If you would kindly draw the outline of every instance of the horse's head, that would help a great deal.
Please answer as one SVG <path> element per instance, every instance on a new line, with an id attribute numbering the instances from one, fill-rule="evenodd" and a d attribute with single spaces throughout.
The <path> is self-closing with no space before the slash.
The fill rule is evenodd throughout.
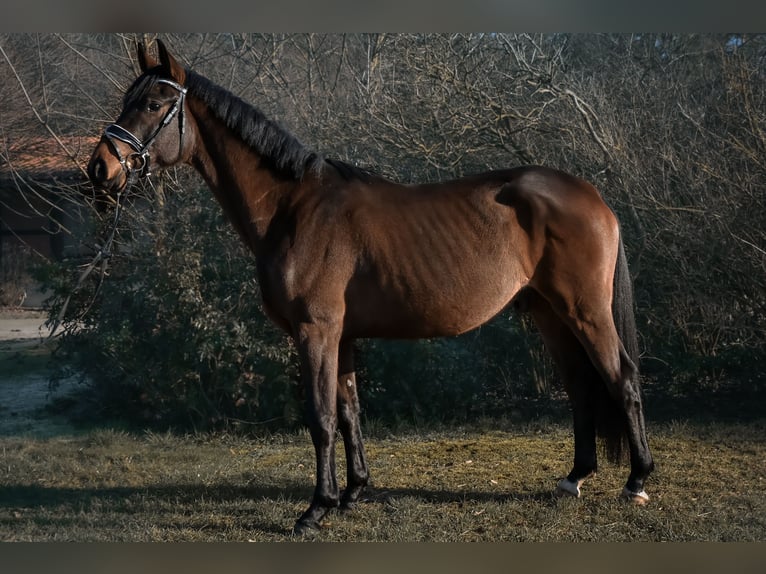
<path id="1" fill-rule="evenodd" d="M 185 70 L 169 53 L 163 43 L 158 39 L 159 64 L 141 44 L 137 46 L 138 59 L 142 72 L 125 94 L 122 110 L 116 122 L 107 127 L 88 164 L 88 175 L 94 186 L 110 195 L 116 195 L 128 189 L 138 178 L 147 176 L 152 169 L 168 167 L 186 159 L 191 151 L 191 139 L 187 131 L 188 125 L 185 98 Z"/>

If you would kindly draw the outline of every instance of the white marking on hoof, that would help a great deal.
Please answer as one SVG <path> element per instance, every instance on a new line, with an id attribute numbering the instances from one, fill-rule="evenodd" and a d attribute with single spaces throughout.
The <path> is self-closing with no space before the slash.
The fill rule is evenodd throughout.
<path id="1" fill-rule="evenodd" d="M 621 498 L 636 505 L 641 506 L 647 504 L 649 501 L 649 495 L 643 489 L 639 492 L 634 492 L 625 487 L 621 494 Z"/>
<path id="2" fill-rule="evenodd" d="M 564 478 L 558 482 L 555 492 L 555 496 L 559 497 L 572 496 L 578 499 L 581 495 L 580 486 L 583 481 L 581 480 L 576 483 Z"/>
<path id="3" fill-rule="evenodd" d="M 353 381 L 351 379 L 347 379 L 346 383 L 347 387 L 351 388 L 353 385 Z"/>

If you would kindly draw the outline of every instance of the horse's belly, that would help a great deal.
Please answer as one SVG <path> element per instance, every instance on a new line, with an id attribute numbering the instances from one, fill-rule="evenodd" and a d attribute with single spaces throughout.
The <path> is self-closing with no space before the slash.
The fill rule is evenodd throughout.
<path id="1" fill-rule="evenodd" d="M 482 325 L 504 309 L 524 283 L 521 279 L 508 276 L 491 281 L 478 279 L 463 285 L 435 285 L 431 288 L 404 288 L 387 291 L 374 286 L 363 293 L 357 292 L 347 299 L 345 327 L 348 334 L 355 337 L 418 338 L 458 335 Z"/>

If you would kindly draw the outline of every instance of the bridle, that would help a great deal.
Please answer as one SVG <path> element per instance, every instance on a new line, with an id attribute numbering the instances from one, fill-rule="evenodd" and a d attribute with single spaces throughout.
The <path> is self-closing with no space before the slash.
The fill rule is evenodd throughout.
<path id="1" fill-rule="evenodd" d="M 101 274 L 94 293 L 87 307 L 79 315 L 75 323 L 82 319 L 88 312 L 96 300 L 106 275 L 106 270 L 121 213 L 123 191 L 127 191 L 139 177 L 146 177 L 150 175 L 149 169 L 150 159 L 149 149 L 161 131 L 165 127 L 178 115 L 179 119 L 179 157 L 183 149 L 185 124 L 184 119 L 184 103 L 187 90 L 184 86 L 168 79 L 158 79 L 157 82 L 167 84 L 180 92 L 178 97 L 158 126 L 146 140 L 142 141 L 128 130 L 115 123 L 106 127 L 104 135 L 114 150 L 127 177 L 126 185 L 117 195 L 115 202 L 116 206 L 111 229 L 103 246 L 99 247 L 93 259 L 80 276 L 76 285 L 66 298 L 50 331 L 48 338 L 52 338 L 63 321 L 72 296 L 77 292 L 91 272 L 100 264 Z M 135 151 L 126 157 L 122 155 L 114 140 L 119 140 L 129 145 Z"/>
<path id="2" fill-rule="evenodd" d="M 149 149 L 161 131 L 165 127 L 178 115 L 179 119 L 179 157 L 182 152 L 185 126 L 184 117 L 184 104 L 187 88 L 171 80 L 161 78 L 156 82 L 166 84 L 179 91 L 179 96 L 166 114 L 162 121 L 144 142 L 128 130 L 115 123 L 106 127 L 104 134 L 114 150 L 127 177 L 126 190 L 140 177 L 146 177 L 150 175 L 149 167 L 150 163 Z M 126 157 L 122 155 L 114 140 L 119 140 L 129 145 L 135 151 Z"/>

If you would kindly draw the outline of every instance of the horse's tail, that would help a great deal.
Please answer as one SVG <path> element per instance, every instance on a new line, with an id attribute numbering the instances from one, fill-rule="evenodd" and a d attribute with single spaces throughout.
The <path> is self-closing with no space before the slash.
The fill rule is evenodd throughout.
<path id="1" fill-rule="evenodd" d="M 615 324 L 618 334 L 629 357 L 637 369 L 639 362 L 639 348 L 634 309 L 634 301 L 632 281 L 628 267 L 627 259 L 624 248 L 622 237 L 620 236 L 618 248 L 618 255 L 614 274 L 612 311 Z"/>
<path id="2" fill-rule="evenodd" d="M 621 360 L 629 359 L 632 363 L 633 380 L 631 382 L 640 394 L 640 378 L 638 374 L 639 354 L 638 335 L 635 321 L 633 287 L 623 243 L 620 235 L 613 284 L 613 293 L 612 310 L 615 327 L 624 348 L 624 355 L 621 349 Z M 598 434 L 602 440 L 604 451 L 609 460 L 619 463 L 627 449 L 627 423 L 624 413 L 624 407 L 610 395 L 605 385 L 599 385 L 596 417 Z"/>

